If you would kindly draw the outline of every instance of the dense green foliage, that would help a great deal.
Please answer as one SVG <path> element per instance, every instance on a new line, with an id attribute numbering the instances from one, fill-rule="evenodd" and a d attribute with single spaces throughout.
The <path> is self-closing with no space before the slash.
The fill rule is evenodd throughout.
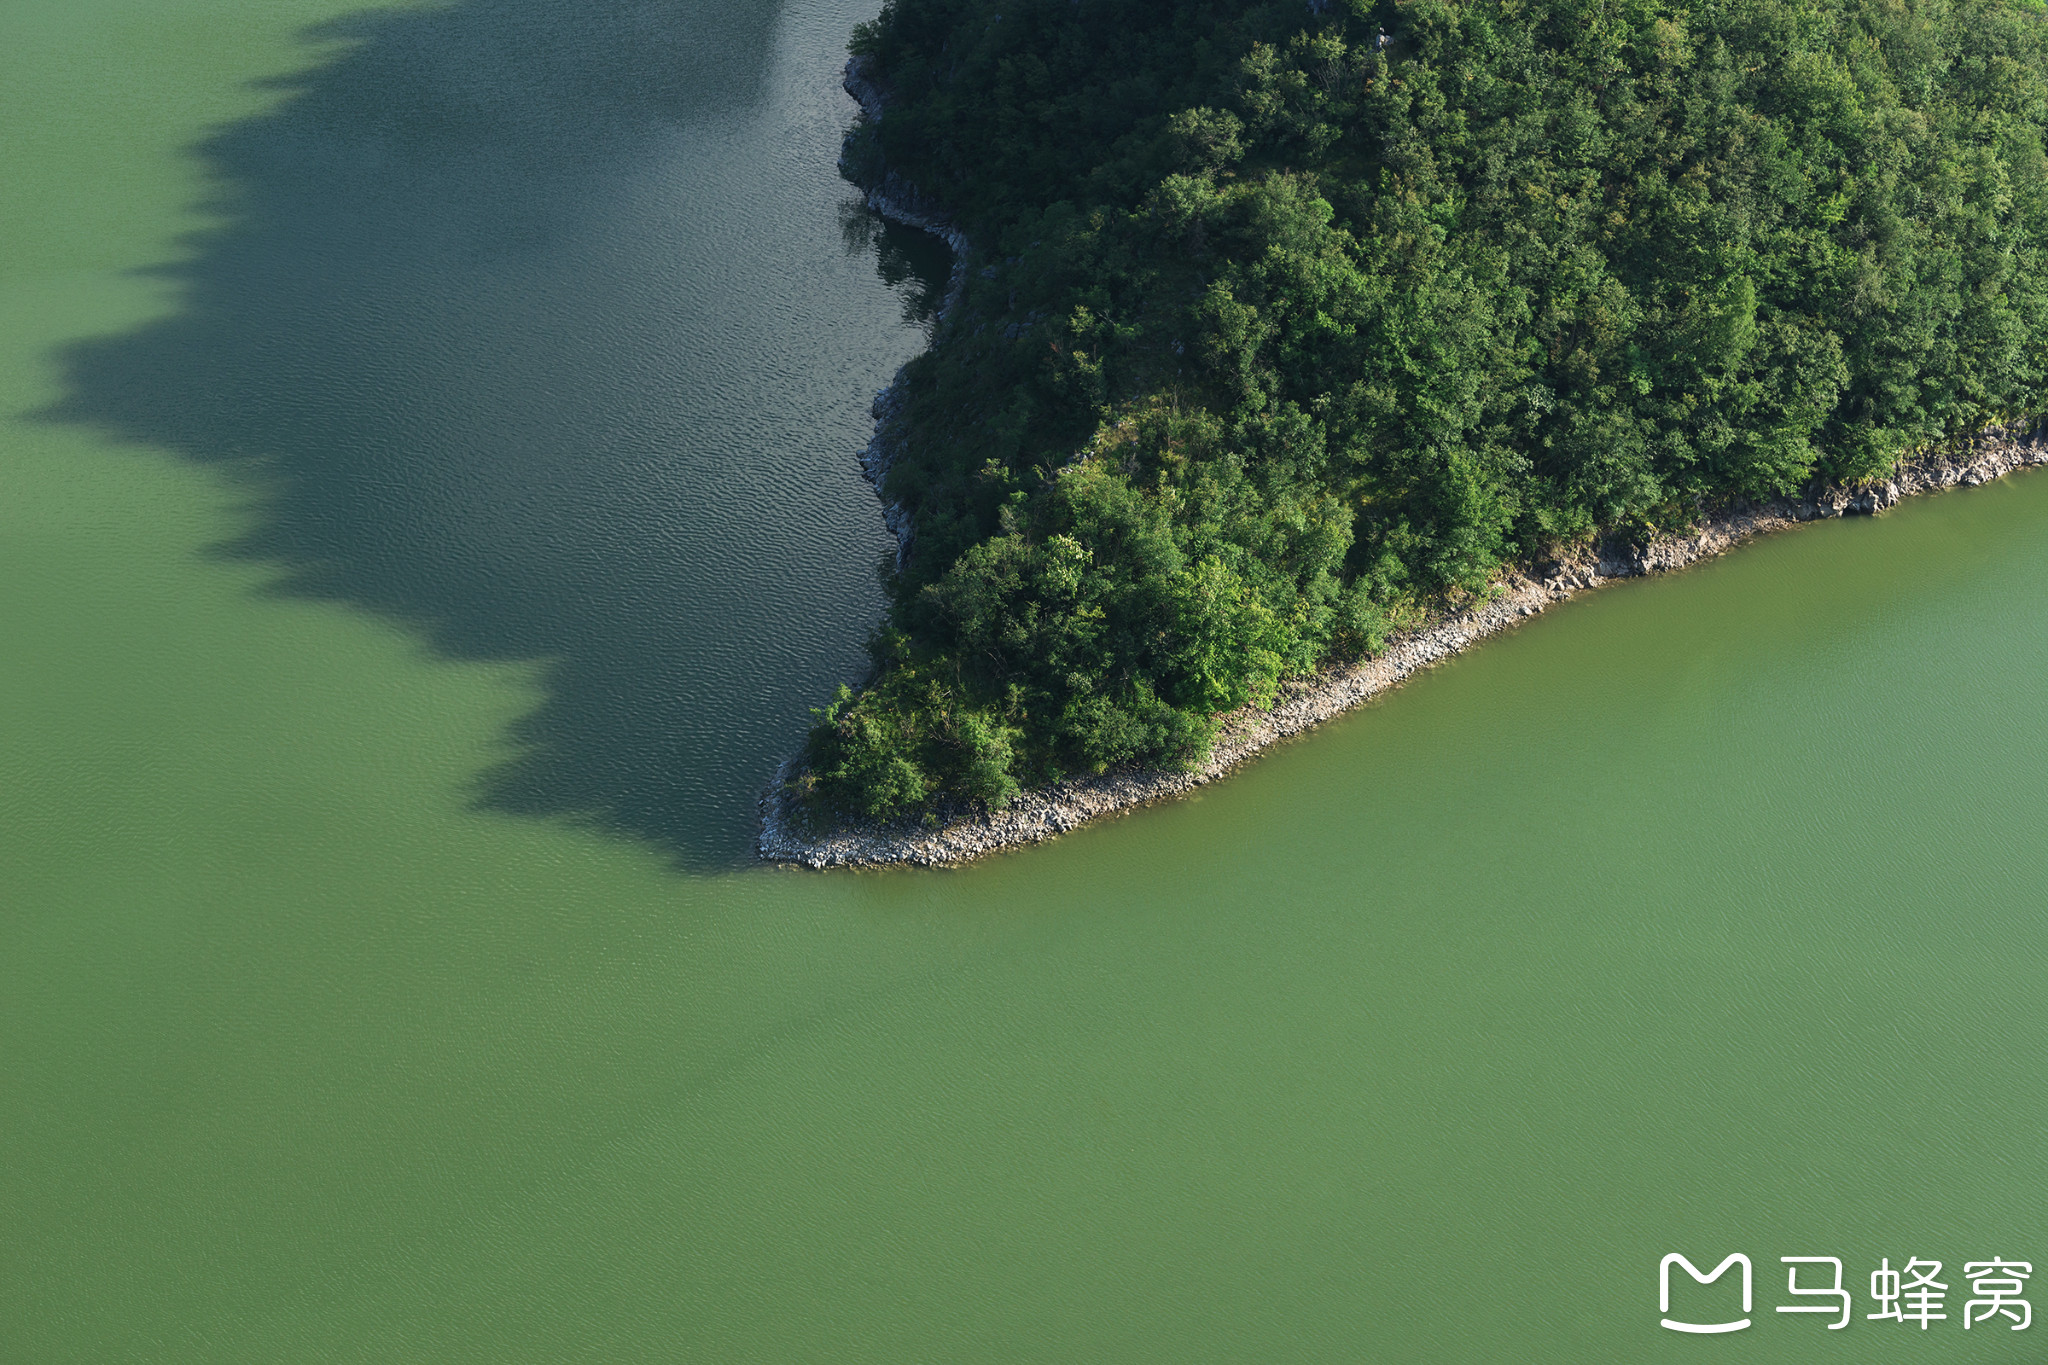
<path id="1" fill-rule="evenodd" d="M 1481 592 L 1501 567 L 1608 533 L 1641 534 L 1695 519 L 1718 502 L 1880 476 L 1905 449 L 2040 407 L 2048 345 L 2048 100 L 2042 22 L 2030 0 L 1358 0 L 1243 8 L 1191 0 L 894 0 L 854 42 L 890 95 L 889 113 L 849 143 L 856 175 L 897 172 L 955 210 L 978 251 L 963 299 L 908 375 L 888 493 L 908 505 L 917 531 L 865 689 L 821 712 L 810 743 L 809 799 L 827 811 L 889 817 L 946 799 L 1001 805 L 1025 782 L 1125 763 L 1184 764 L 1204 753 L 1221 712 L 1269 699 L 1280 679 L 1373 647 L 1388 626 Z"/>

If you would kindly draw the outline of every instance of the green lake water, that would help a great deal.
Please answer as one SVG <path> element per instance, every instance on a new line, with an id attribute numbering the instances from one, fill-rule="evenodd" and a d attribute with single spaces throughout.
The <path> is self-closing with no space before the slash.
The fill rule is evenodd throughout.
<path id="1" fill-rule="evenodd" d="M 1465 656 L 1201 793 L 958 872 L 816 875 L 749 865 L 753 792 L 834 681 L 856 673 L 887 539 L 853 462 L 871 393 L 918 347 L 943 259 L 928 240 L 875 230 L 836 175 L 839 49 L 872 5 L 497 1 L 368 11 L 318 0 L 18 0 L 0 9 L 0 1361 L 1413 1362 L 2042 1360 L 2048 1327 L 1960 1326 L 1966 1260 L 2034 1261 L 2048 1307 L 2048 474 L 1775 538 L 1693 572 L 1599 591 Z M 1717 1339 L 1660 1329 L 1656 1266 L 1670 1252 L 1756 1262 L 1755 1326 Z M 1944 1260 L 1949 1318 L 1926 1331 L 1863 1318 L 1878 1258 Z M 1857 1320 L 1780 1315 L 1786 1254 L 1843 1257 Z M 1713 1316 L 1729 1302 L 1681 1284 L 1672 1311 Z"/>

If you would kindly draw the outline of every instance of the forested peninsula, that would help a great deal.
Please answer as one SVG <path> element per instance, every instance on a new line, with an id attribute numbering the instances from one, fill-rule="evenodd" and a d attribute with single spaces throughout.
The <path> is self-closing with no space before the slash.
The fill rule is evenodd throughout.
<path id="1" fill-rule="evenodd" d="M 777 800 L 814 829 L 1003 810 L 1029 789 L 1088 774 L 1189 772 L 1211 762 L 1221 717 L 1271 706 L 1295 678 L 1366 661 L 1429 622 L 1485 611 L 1504 580 L 1662 543 L 1761 505 L 1895 499 L 1902 472 L 2048 407 L 2048 68 L 2039 0 L 1308 0 L 1254 7 L 1180 0 L 892 0 L 853 40 L 858 73 L 879 101 L 848 138 L 845 166 L 858 183 L 912 198 L 971 250 L 928 352 L 907 367 L 880 414 L 883 490 L 902 538 L 868 682 L 822 708 Z"/>

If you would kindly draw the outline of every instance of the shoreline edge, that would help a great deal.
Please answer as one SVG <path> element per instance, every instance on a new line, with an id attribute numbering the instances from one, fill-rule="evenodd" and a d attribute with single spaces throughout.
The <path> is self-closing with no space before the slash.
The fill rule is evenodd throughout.
<path id="1" fill-rule="evenodd" d="M 1469 610 L 1394 637 L 1374 658 L 1285 682 L 1274 706 L 1230 715 L 1207 761 L 1188 771 L 1125 770 L 1072 779 L 1026 792 L 1002 811 L 955 818 L 935 827 L 912 824 L 851 826 L 813 836 L 800 829 L 785 790 L 796 759 L 785 760 L 761 800 L 762 828 L 756 851 L 763 860 L 820 868 L 908 864 L 931 867 L 956 865 L 995 851 L 1036 843 L 1105 816 L 1191 791 L 1223 776 L 1270 745 L 1336 717 L 1485 638 L 1605 582 L 1676 570 L 1728 551 L 1758 536 L 1827 518 L 1880 512 L 1911 496 L 1962 486 L 1977 486 L 2023 469 L 2048 465 L 2048 421 L 2036 419 L 1978 433 L 1952 445 L 1903 460 L 1891 479 L 1881 484 L 1732 509 L 1689 532 L 1659 539 L 1642 548 L 1591 555 L 1541 578 L 1515 576 L 1501 580 L 1497 597 Z"/>
<path id="2" fill-rule="evenodd" d="M 954 866 L 990 853 L 1036 843 L 1113 814 L 1189 792 L 1227 774 L 1267 747 L 1347 712 L 1434 664 L 1585 590 L 1615 580 L 1672 571 L 1725 552 L 1755 537 L 1830 517 L 1883 512 L 1906 497 L 1961 486 L 1977 486 L 2022 469 L 2048 464 L 2048 416 L 1994 427 L 1905 457 L 1886 481 L 1761 503 L 1735 504 L 1690 530 L 1634 547 L 1609 543 L 1536 577 L 1510 572 L 1487 602 L 1393 637 L 1372 658 L 1283 682 L 1272 706 L 1229 714 L 1207 760 L 1187 771 L 1117 770 L 1027 790 L 1004 810 L 955 816 L 940 823 L 853 824 L 818 834 L 806 832 L 787 792 L 799 758 L 785 758 L 759 800 L 761 831 L 755 847 L 760 860 L 823 870 L 835 867 Z M 938 323 L 942 326 L 964 287 L 971 245 L 946 213 L 892 171 L 866 190 L 866 205 L 887 218 L 939 235 L 953 251 L 952 273 Z M 891 455 L 886 432 L 901 403 L 901 371 L 874 399 L 875 434 L 859 457 L 863 472 L 881 497 L 885 523 L 897 539 L 899 569 L 910 551 L 912 529 L 906 509 L 881 494 Z M 847 63 L 843 85 L 872 122 L 883 117 L 884 96 L 857 56 Z"/>

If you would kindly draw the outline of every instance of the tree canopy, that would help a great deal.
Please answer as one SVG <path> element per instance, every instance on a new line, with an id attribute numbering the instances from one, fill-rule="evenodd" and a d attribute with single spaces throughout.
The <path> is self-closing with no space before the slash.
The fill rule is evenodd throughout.
<path id="1" fill-rule="evenodd" d="M 1120 765 L 1188 765 L 1205 754 L 1223 712 L 1269 701 L 1282 679 L 1376 648 L 1390 628 L 1481 593 L 1503 568 L 1614 532 L 1646 535 L 1695 520 L 1721 502 L 1881 477 L 1906 449 L 2040 409 L 2048 357 L 2048 73 L 2039 0 L 1323 0 L 1246 7 L 1203 0 L 892 0 L 852 45 L 889 96 L 886 115 L 848 140 L 856 177 L 895 172 L 953 210 L 977 250 L 962 298 L 906 373 L 886 494 L 908 508 L 916 536 L 872 645 L 874 676 L 816 714 L 804 794 L 819 814 L 891 818 L 946 802 L 1000 806 L 1030 783 Z"/>

